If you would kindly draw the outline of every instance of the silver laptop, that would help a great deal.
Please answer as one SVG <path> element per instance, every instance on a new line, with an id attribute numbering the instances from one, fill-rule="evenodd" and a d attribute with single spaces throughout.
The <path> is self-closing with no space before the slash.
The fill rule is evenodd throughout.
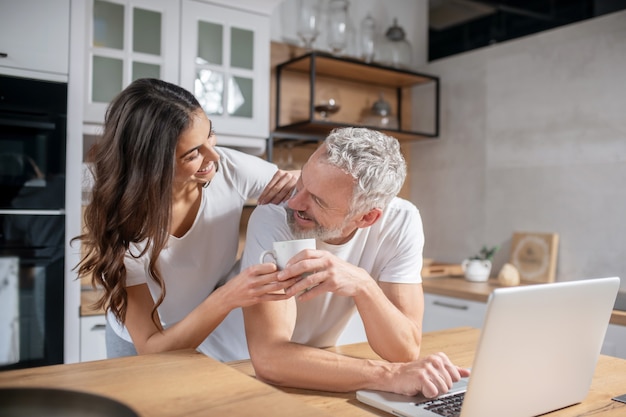
<path id="1" fill-rule="evenodd" d="M 398 416 L 415 417 L 435 417 L 443 415 L 466 417 L 482 417 L 489 416 L 526 417 L 538 415 L 581 402 L 588 392 L 620 284 L 619 278 L 613 277 L 495 289 L 491 294 L 469 379 L 460 382 L 447 394 L 433 401 L 420 396 L 412 397 L 376 391 L 361 390 L 356 393 L 359 401 Z M 461 410 L 451 414 L 437 414 L 440 403 L 462 401 Z"/>

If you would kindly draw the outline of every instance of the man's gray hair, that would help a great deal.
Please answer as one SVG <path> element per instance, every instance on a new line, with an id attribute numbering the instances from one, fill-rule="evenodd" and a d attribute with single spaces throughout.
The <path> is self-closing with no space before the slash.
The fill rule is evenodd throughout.
<path id="1" fill-rule="evenodd" d="M 355 128 L 350 127 L 334 129 L 325 140 L 326 152 L 326 161 L 350 175 L 356 180 L 351 205 L 351 212 L 366 212 L 374 208 L 384 209 L 387 205 L 399 192 L 404 182 L 406 175 L 406 164 L 397 139 L 377 131 L 365 128 Z"/>

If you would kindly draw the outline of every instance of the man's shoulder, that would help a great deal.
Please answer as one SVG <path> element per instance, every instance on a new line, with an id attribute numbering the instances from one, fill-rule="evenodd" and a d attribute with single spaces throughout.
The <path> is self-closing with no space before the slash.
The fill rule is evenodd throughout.
<path id="1" fill-rule="evenodd" d="M 269 204 L 257 205 L 253 211 L 249 219 L 249 226 L 257 224 L 262 225 L 270 225 L 274 226 L 286 224 L 285 202 L 281 204 Z"/>
<path id="2" fill-rule="evenodd" d="M 394 197 L 385 210 L 386 214 L 393 213 L 395 215 L 399 212 L 404 212 L 418 214 L 419 211 L 415 204 L 409 201 L 399 197 Z"/>
<path id="3" fill-rule="evenodd" d="M 383 214 L 377 227 L 388 231 L 409 228 L 420 227 L 422 221 L 420 213 L 417 207 L 411 202 L 402 198 L 396 197 L 391 201 L 383 212 Z"/>
<path id="4" fill-rule="evenodd" d="M 257 205 L 254 210 L 252 214 L 257 213 L 257 215 L 263 215 L 274 216 L 279 215 L 284 217 L 285 211 L 286 202 L 279 204 L 267 204 Z"/>

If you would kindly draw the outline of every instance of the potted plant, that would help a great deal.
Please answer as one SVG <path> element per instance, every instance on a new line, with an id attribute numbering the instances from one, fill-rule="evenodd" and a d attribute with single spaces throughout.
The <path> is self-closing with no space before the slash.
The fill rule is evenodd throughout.
<path id="1" fill-rule="evenodd" d="M 493 257 L 499 248 L 497 245 L 490 248 L 484 245 L 478 254 L 470 257 L 462 262 L 462 267 L 466 280 L 474 282 L 484 282 L 488 280 L 491 270 Z"/>

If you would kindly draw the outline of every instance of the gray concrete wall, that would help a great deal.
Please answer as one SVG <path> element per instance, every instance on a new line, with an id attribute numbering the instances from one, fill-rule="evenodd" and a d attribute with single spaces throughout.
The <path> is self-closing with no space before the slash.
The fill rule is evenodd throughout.
<path id="1" fill-rule="evenodd" d="M 614 275 L 622 276 L 622 287 L 626 289 L 626 12 L 622 11 L 576 24 L 436 61 L 419 69 L 441 77 L 441 133 L 439 139 L 411 144 L 411 198 L 421 210 L 426 236 L 425 256 L 444 262 L 457 263 L 478 251 L 483 244 L 502 245 L 494 263 L 495 273 L 508 259 L 513 231 L 556 232 L 560 236 L 557 276 L 558 281 Z"/>

